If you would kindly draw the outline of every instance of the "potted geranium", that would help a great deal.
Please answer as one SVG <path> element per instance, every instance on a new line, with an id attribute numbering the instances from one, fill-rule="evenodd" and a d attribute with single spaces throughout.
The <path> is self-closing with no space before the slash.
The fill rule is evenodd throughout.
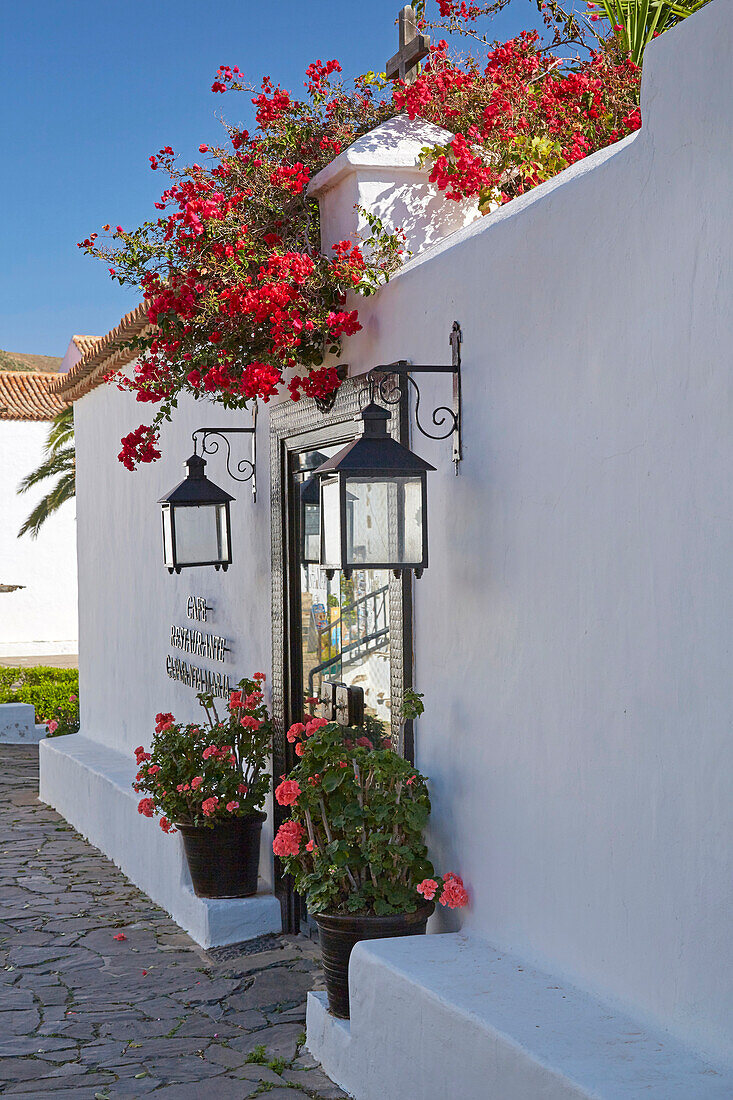
<path id="1" fill-rule="evenodd" d="M 436 875 L 422 837 L 431 810 L 426 779 L 409 763 L 372 732 L 371 738 L 317 717 L 292 726 L 286 735 L 301 759 L 274 791 L 278 804 L 291 807 L 291 818 L 279 827 L 272 848 L 294 879 L 295 888 L 306 898 L 308 909 L 318 924 L 330 1012 L 343 1019 L 349 1016 L 348 963 L 353 945 L 360 940 L 423 934 L 436 901 L 451 908 L 466 905 L 468 898 L 461 879 L 454 874 Z"/>
<path id="2" fill-rule="evenodd" d="M 137 810 L 146 817 L 160 816 L 160 826 L 166 833 L 180 831 L 195 893 L 204 897 L 247 897 L 257 892 L 261 827 L 267 815 L 261 811 L 270 786 L 268 766 L 272 729 L 262 690 L 264 673 L 256 673 L 252 679 L 243 679 L 230 695 L 225 716 L 220 718 L 212 694 L 203 693 L 198 696 L 206 715 L 203 723 L 177 724 L 171 714 L 157 714 L 153 741 L 149 753 L 141 746 L 134 751 L 139 769 L 132 787 L 148 796 L 141 799 Z"/>

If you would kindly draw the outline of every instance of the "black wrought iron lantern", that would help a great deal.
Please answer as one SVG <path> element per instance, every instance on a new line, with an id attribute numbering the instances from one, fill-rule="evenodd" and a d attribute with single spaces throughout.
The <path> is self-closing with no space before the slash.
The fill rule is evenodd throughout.
<path id="1" fill-rule="evenodd" d="M 194 453 L 184 464 L 188 471 L 185 479 L 160 501 L 162 512 L 164 561 L 170 573 L 180 573 L 182 568 L 213 565 L 217 569 L 227 570 L 232 560 L 231 548 L 230 504 L 235 498 L 205 477 L 206 460 Z"/>
<path id="2" fill-rule="evenodd" d="M 341 569 L 348 578 L 354 569 L 391 569 L 397 574 L 411 569 L 420 577 L 428 559 L 427 522 L 427 472 L 436 468 L 390 437 L 387 428 L 390 411 L 371 401 L 361 413 L 362 431 L 360 436 L 317 468 L 316 473 L 320 479 L 321 541 L 321 563 L 329 574 Z"/>

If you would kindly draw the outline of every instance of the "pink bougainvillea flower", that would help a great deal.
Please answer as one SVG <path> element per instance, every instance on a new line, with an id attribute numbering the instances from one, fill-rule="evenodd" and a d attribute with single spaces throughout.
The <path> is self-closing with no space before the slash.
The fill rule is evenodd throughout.
<path id="1" fill-rule="evenodd" d="M 297 780 L 283 780 L 275 790 L 275 797 L 278 803 L 283 806 L 287 806 L 295 804 L 301 794 L 301 787 Z"/>

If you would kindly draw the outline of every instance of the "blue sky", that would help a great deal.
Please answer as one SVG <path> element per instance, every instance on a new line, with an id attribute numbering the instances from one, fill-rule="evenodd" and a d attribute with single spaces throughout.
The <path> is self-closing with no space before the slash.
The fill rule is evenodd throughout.
<path id="1" fill-rule="evenodd" d="M 4 6 L 0 60 L 4 169 L 0 182 L 2 262 L 0 266 L 0 349 L 62 356 L 72 332 L 104 334 L 138 301 L 135 293 L 112 282 L 103 263 L 84 256 L 75 244 L 106 222 L 131 227 L 150 217 L 165 178 L 149 170 L 148 155 L 169 144 L 187 160 L 194 160 L 200 142 L 218 140 L 222 111 L 231 122 L 251 123 L 250 103 L 243 94 L 214 96 L 209 89 L 219 64 L 238 65 L 254 83 L 265 73 L 294 92 L 301 88 L 305 68 L 313 59 L 339 58 L 346 76 L 381 68 L 397 46 L 396 17 L 401 0 L 307 0 L 237 0 L 206 4 L 196 0 L 27 0 Z M 514 0 L 494 23 L 492 33 L 503 40 L 538 21 L 532 0 Z"/>

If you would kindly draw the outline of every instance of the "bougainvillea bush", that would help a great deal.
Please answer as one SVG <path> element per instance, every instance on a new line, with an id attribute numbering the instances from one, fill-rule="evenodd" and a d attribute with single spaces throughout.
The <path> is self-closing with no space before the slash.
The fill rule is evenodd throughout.
<path id="1" fill-rule="evenodd" d="M 147 817 L 160 816 L 160 826 L 166 832 L 174 832 L 174 823 L 198 826 L 213 826 L 218 822 L 251 815 L 261 810 L 270 786 L 268 765 L 272 728 L 263 693 L 264 674 L 256 673 L 252 679 L 242 679 L 226 705 L 226 714 L 220 719 L 213 696 L 205 693 L 198 695 L 206 716 L 201 724 L 177 724 L 170 713 L 158 713 L 150 752 L 140 745 L 135 751 L 138 772 L 132 787 L 146 796 L 139 801 L 138 812 Z"/>
<path id="2" fill-rule="evenodd" d="M 296 890 L 306 897 L 310 912 L 351 913 L 382 915 L 415 911 L 423 899 L 454 908 L 467 904 L 467 894 L 459 877 L 451 873 L 437 877 L 422 836 L 431 811 L 426 779 L 406 760 L 387 747 L 375 748 L 370 738 L 318 717 L 292 726 L 286 736 L 296 747 L 297 765 L 275 788 L 276 801 L 290 810 L 291 818 L 281 824 L 273 842 L 273 850 L 293 877 Z"/>
<path id="3" fill-rule="evenodd" d="M 608 28 L 608 37 L 598 37 L 591 20 L 566 16 L 555 0 L 537 0 L 551 32 L 547 44 L 531 31 L 503 44 L 492 43 L 478 27 L 508 0 L 486 5 L 438 0 L 429 23 L 424 2 L 416 4 L 423 25 L 437 30 L 429 56 L 416 82 L 388 84 L 372 72 L 347 83 L 336 60 L 309 65 L 303 91 L 296 96 L 267 77 L 251 86 L 237 67 L 221 66 L 211 88 L 215 95 L 237 91 L 249 97 L 256 113 L 252 130 L 226 124 L 224 142 L 201 144 L 199 162 L 181 167 L 170 145 L 150 156 L 150 169 L 168 176 L 153 218 L 136 229 L 103 227 L 107 237 L 93 234 L 79 246 L 109 263 L 112 277 L 141 291 L 150 327 L 132 341 L 138 357 L 132 377 L 117 377 L 117 383 L 134 391 L 138 401 L 156 406 L 152 423 L 142 424 L 124 438 L 120 459 L 128 468 L 158 458 L 157 431 L 183 394 L 214 399 L 229 408 L 243 408 L 256 399 L 266 401 L 284 387 L 296 401 L 302 394 L 325 399 L 341 384 L 334 365 L 344 337 L 359 333 L 358 298 L 376 291 L 403 260 L 400 233 L 389 233 L 366 211 L 368 240 L 321 241 L 318 203 L 307 196 L 310 179 L 359 136 L 400 111 L 439 123 L 455 135 L 445 146 L 424 150 L 431 179 L 450 201 L 475 198 L 484 214 L 639 126 L 639 68 L 627 57 L 623 32 Z M 442 26 L 464 37 L 472 52 L 457 55 L 440 36 Z"/>

